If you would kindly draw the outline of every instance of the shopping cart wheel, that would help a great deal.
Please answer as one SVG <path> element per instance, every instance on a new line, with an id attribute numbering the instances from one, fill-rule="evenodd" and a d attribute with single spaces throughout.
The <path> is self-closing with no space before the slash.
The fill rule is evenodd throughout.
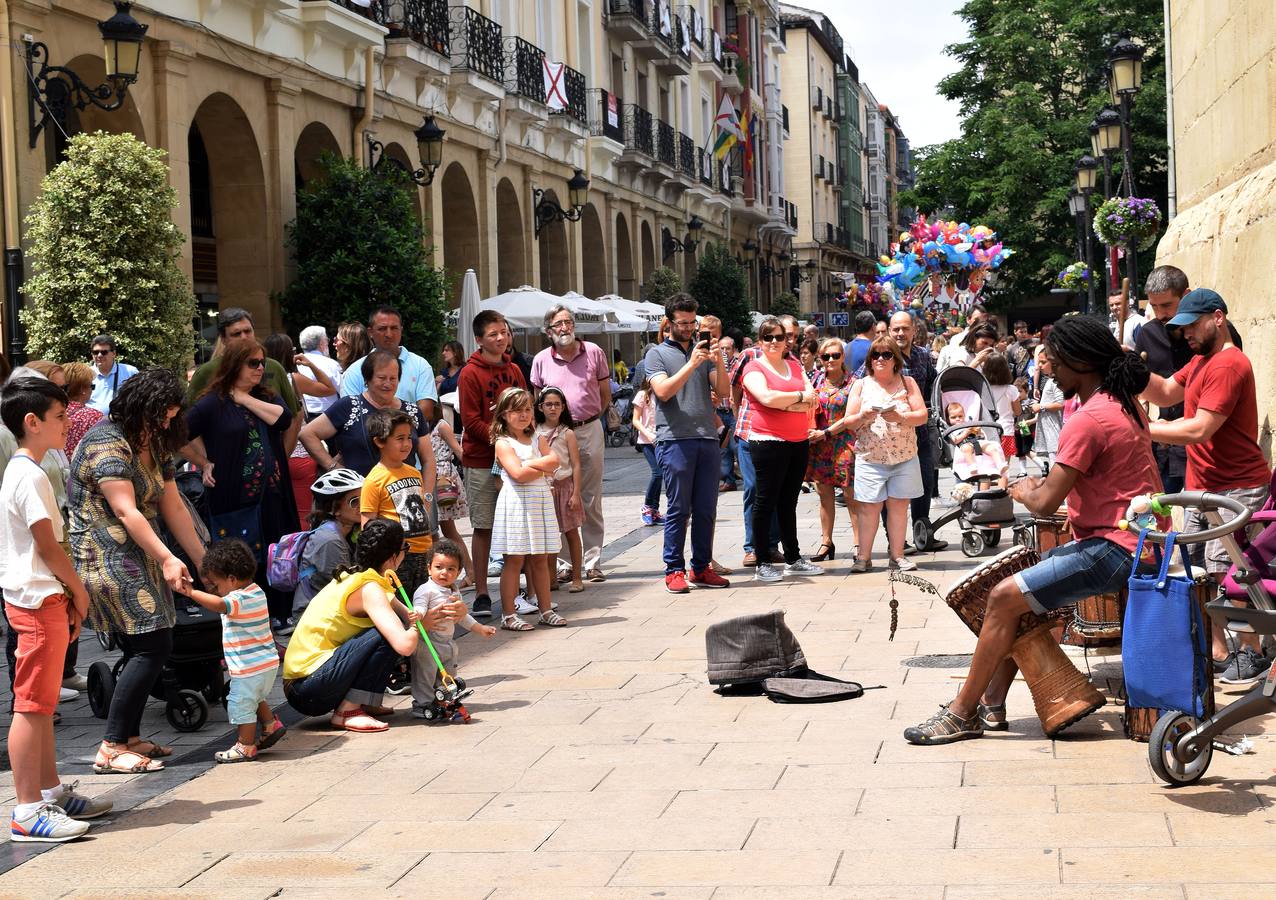
<path id="1" fill-rule="evenodd" d="M 88 687 L 87 692 L 91 710 L 94 716 L 100 719 L 107 718 L 117 679 L 105 661 L 98 661 L 90 665 L 87 674 Z"/>
<path id="2" fill-rule="evenodd" d="M 182 688 L 166 706 L 166 717 L 171 726 L 180 732 L 194 732 L 203 727 L 209 717 L 209 705 L 198 691 Z"/>
<path id="3" fill-rule="evenodd" d="M 982 537 L 977 532 L 971 531 L 962 533 L 961 548 L 964 555 L 971 558 L 979 556 L 984 551 L 984 542 Z"/>
<path id="4" fill-rule="evenodd" d="M 1149 760 L 1154 773 L 1170 786 L 1185 786 L 1196 782 L 1204 775 L 1212 759 L 1212 740 L 1200 739 L 1194 748 L 1195 754 L 1191 759 L 1183 759 L 1187 754 L 1186 748 L 1179 747 L 1181 739 L 1200 724 L 1197 718 L 1184 712 L 1171 710 L 1164 713 L 1157 721 L 1150 735 L 1148 744 Z"/>

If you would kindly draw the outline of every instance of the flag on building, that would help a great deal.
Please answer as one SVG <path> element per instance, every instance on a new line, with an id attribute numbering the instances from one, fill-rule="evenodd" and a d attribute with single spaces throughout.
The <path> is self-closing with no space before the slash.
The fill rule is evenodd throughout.
<path id="1" fill-rule="evenodd" d="M 750 104 L 746 102 L 741 112 L 740 126 L 743 149 L 743 168 L 746 178 L 753 172 L 753 139 L 756 126 L 756 121 Z"/>
<path id="2" fill-rule="evenodd" d="M 735 108 L 729 95 L 724 93 L 721 104 L 715 122 L 717 133 L 714 148 L 715 157 L 721 158 L 725 156 L 738 140 L 741 134 L 739 121 L 737 117 Z"/>
<path id="3" fill-rule="evenodd" d="M 561 111 L 568 108 L 568 103 L 565 94 L 564 82 L 565 64 L 561 62 L 551 62 L 547 57 L 542 56 L 544 87 L 547 107 L 552 111 Z"/>

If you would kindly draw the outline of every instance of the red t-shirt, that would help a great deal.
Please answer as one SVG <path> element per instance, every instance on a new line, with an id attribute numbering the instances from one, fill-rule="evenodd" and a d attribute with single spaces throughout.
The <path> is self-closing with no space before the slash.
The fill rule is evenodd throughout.
<path id="1" fill-rule="evenodd" d="M 1059 440 L 1056 462 L 1079 472 L 1080 476 L 1067 498 L 1069 522 L 1076 541 L 1097 537 L 1105 538 L 1133 552 L 1137 545 L 1137 532 L 1120 530 L 1116 523 L 1124 516 L 1132 497 L 1160 491 L 1160 478 L 1153 454 L 1148 430 L 1135 422 L 1115 398 L 1102 391 L 1093 394 L 1064 424 Z"/>
<path id="2" fill-rule="evenodd" d="M 1192 418 L 1200 408 L 1225 416 L 1222 424 L 1208 441 L 1187 445 L 1186 489 L 1216 491 L 1267 485 L 1271 472 L 1257 442 L 1258 424 L 1255 380 L 1250 362 L 1242 351 L 1233 347 L 1222 350 L 1208 357 L 1196 356 L 1173 376 L 1175 381 L 1184 386 L 1184 418 Z"/>
<path id="3" fill-rule="evenodd" d="M 793 442 L 801 442 L 807 440 L 809 419 L 807 412 L 791 412 L 766 406 L 753 397 L 746 384 L 745 392 L 750 395 L 752 412 L 751 430 L 753 438 L 768 437 Z M 763 359 L 756 359 L 747 363 L 744 369 L 744 376 L 756 371 L 763 374 L 768 388 L 773 391 L 799 392 L 805 389 L 805 380 L 799 361 L 786 356 L 782 361 L 788 366 L 788 376 L 780 376 Z"/>

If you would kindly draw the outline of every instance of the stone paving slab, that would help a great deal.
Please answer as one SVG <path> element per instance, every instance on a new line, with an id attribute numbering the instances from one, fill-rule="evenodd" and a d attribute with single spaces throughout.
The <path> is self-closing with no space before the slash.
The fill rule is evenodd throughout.
<path id="1" fill-rule="evenodd" d="M 258 763 L 212 768 L 208 756 L 226 736 L 224 715 L 193 736 L 167 732 L 161 703 L 148 705 L 146 728 L 160 740 L 176 739 L 185 752 L 164 775 L 109 778 L 85 774 L 102 725 L 73 701 L 58 732 L 66 775 L 129 809 L 94 826 L 91 839 L 36 855 L 10 844 L 0 849 L 0 868 L 27 859 L 0 876 L 0 897 L 432 898 L 632 898 L 955 900 L 991 898 L 1228 898 L 1272 895 L 1276 837 L 1276 725 L 1246 724 L 1257 752 L 1241 758 L 1218 754 L 1200 785 L 1172 790 L 1157 783 L 1147 763 L 1147 747 L 1123 739 L 1116 702 L 1053 740 L 1044 738 L 1022 681 L 1010 691 L 1010 732 L 943 747 L 909 747 L 899 734 L 955 693 L 974 638 L 939 599 L 899 587 L 899 631 L 889 641 L 888 584 L 883 570 L 855 577 L 841 558 L 821 578 L 760 586 L 737 574 L 730 589 L 675 597 L 662 591 L 659 532 L 632 522 L 646 464 L 624 448 L 610 452 L 605 511 L 616 542 L 608 552 L 608 581 L 579 595 L 555 594 L 572 627 L 478 642 L 462 637 L 462 672 L 473 687 L 473 724 L 429 727 L 401 712 L 384 735 L 335 733 L 323 719 L 303 720 Z M 781 705 L 759 697 L 717 697 L 704 673 L 704 628 L 728 616 L 783 607 L 813 668 L 884 688 L 843 704 Z M 721 497 L 717 558 L 737 566 L 741 533 L 738 492 Z M 918 557 L 922 576 L 946 586 L 973 565 L 955 550 Z M 1105 691 L 1120 677 L 1119 659 L 1092 655 L 1076 659 Z M 799 512 L 804 544 L 815 545 L 815 497 L 803 496 Z M 958 656 L 953 668 L 914 668 L 904 663 L 923 652 Z M 835 538 L 845 550 L 852 542 L 841 510 Z M 0 794 L 11 793 L 12 777 L 0 772 Z"/>

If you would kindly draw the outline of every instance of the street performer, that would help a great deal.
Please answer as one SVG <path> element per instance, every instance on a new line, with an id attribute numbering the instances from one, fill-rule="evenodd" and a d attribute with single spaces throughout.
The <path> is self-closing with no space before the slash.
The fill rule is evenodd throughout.
<path id="1" fill-rule="evenodd" d="M 1119 592 L 1131 574 L 1138 534 L 1116 527 L 1134 496 L 1158 492 L 1160 485 L 1146 418 L 1136 398 L 1148 385 L 1148 368 L 1135 353 L 1124 351 L 1102 323 L 1087 316 L 1060 318 L 1045 340 L 1045 353 L 1065 398 L 1077 397 L 1082 405 L 1066 422 L 1060 436 L 1056 463 L 1045 479 L 1024 479 L 1011 486 L 1012 497 L 1035 515 L 1054 514 L 1066 497 L 1069 523 L 1075 540 L 1052 549 L 1036 564 L 1000 581 L 990 592 L 969 673 L 956 697 L 925 722 L 905 730 L 904 738 L 915 745 L 943 744 L 982 736 L 984 730 L 1007 730 L 1004 702 L 1017 668 L 1009 656 L 1022 615 L 1031 611 L 1043 615 L 1093 595 Z"/>

